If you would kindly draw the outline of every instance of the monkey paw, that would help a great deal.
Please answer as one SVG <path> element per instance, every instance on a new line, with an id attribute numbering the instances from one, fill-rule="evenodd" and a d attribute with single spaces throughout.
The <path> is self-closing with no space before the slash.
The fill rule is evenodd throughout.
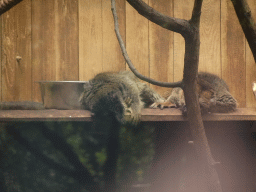
<path id="1" fill-rule="evenodd" d="M 124 117 L 125 124 L 126 124 L 130 125 L 135 126 L 139 124 L 141 115 L 139 114 L 130 113 L 126 113 Z"/>
<path id="2" fill-rule="evenodd" d="M 134 114 L 131 116 L 132 120 L 131 121 L 132 125 L 136 125 L 135 126 L 139 124 L 141 116 L 140 114 Z"/>
<path id="3" fill-rule="evenodd" d="M 154 103 L 149 107 L 155 109 L 159 107 L 161 109 L 165 108 L 169 108 L 178 107 L 176 105 L 169 101 L 164 101 L 166 102 L 156 102 Z"/>
<path id="4" fill-rule="evenodd" d="M 130 107 L 132 103 L 132 100 L 129 96 L 127 99 L 126 97 L 124 101 L 126 105 L 128 108 Z"/>

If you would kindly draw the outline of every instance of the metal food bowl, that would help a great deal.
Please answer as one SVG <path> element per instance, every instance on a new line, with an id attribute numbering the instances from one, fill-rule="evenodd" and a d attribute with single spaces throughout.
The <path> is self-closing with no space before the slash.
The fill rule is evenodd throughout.
<path id="1" fill-rule="evenodd" d="M 39 84 L 41 89 L 42 100 L 45 108 L 48 109 L 68 109 L 72 110 L 77 109 L 82 109 L 82 107 L 79 101 L 79 99 L 84 90 L 84 84 L 88 83 L 88 81 L 38 81 Z"/>

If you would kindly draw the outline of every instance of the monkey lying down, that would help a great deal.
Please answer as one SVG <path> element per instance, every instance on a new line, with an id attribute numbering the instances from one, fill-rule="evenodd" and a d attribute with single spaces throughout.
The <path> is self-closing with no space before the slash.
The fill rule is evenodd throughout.
<path id="1" fill-rule="evenodd" d="M 225 81 L 220 78 L 216 75 L 204 72 L 199 72 L 198 77 L 197 90 L 199 101 L 200 106 L 202 114 L 207 113 L 226 113 L 231 112 L 236 110 L 237 106 L 237 102 L 235 98 L 231 94 L 229 91 L 229 88 Z M 187 112 L 183 90 L 180 88 L 174 88 L 169 96 L 165 102 L 154 103 L 152 106 L 154 108 L 158 107 L 162 108 L 167 107 L 177 107 L 181 109 L 185 116 Z"/>
<path id="2" fill-rule="evenodd" d="M 114 117 L 119 123 L 124 124 L 137 125 L 140 119 L 141 111 L 142 108 L 149 106 L 154 103 L 162 103 L 166 100 L 146 84 L 139 81 L 139 80 L 132 72 L 128 71 L 122 71 L 120 72 L 108 72 L 100 73 L 90 80 L 88 84 L 85 84 L 83 93 L 80 98 L 80 101 L 84 108 L 90 111 L 95 114 L 95 119 L 99 121 L 103 121 L 110 117 L 110 115 Z M 16 102 L 0 102 L 0 110 L 41 110 L 45 108 L 42 103 L 35 102 L 29 101 L 18 101 Z"/>
<path id="3" fill-rule="evenodd" d="M 122 71 L 117 73 L 107 72 L 101 73 L 97 75 L 92 79 L 84 87 L 84 92 L 81 96 L 80 100 L 85 109 L 89 110 L 94 113 L 96 118 L 101 119 L 105 119 L 110 115 L 114 116 L 117 121 L 121 124 L 137 125 L 140 119 L 141 109 L 154 103 L 164 103 L 165 99 L 152 89 L 146 84 L 139 81 L 139 80 L 132 72 L 128 71 Z"/>
<path id="4" fill-rule="evenodd" d="M 108 72 L 98 74 L 85 85 L 83 94 L 81 95 L 80 100 L 85 109 L 91 110 L 96 115 L 105 116 L 111 113 L 122 124 L 128 122 L 135 125 L 139 122 L 141 110 L 142 108 L 150 106 L 152 108 L 176 107 L 182 109 L 184 116 L 186 113 L 186 108 L 183 90 L 180 88 L 174 88 L 169 96 L 166 100 L 146 84 L 139 81 L 139 80 L 131 71 L 116 72 L 118 73 Z M 202 113 L 213 112 L 219 112 L 224 113 L 233 111 L 237 108 L 237 103 L 233 96 L 230 94 L 229 89 L 225 81 L 221 79 L 217 76 L 209 73 L 201 72 L 198 75 L 198 79 L 197 90 Z M 5 110 L 40 110 L 44 109 L 43 104 L 35 102 L 26 101 L 24 102 L 0 102 L 0 109 Z"/>

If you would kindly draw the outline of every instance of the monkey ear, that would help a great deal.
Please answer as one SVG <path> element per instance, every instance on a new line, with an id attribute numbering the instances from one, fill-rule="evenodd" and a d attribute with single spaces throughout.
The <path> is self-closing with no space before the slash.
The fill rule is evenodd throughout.
<path id="1" fill-rule="evenodd" d="M 256 81 L 253 81 L 252 84 L 252 89 L 255 97 L 256 99 Z"/>

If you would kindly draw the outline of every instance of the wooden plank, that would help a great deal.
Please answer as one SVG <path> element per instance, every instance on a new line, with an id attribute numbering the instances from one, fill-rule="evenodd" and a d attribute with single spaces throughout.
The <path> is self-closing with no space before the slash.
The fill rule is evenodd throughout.
<path id="1" fill-rule="evenodd" d="M 79 47 L 78 40 L 78 2 L 77 0 L 69 1 L 57 0 L 55 6 L 55 23 L 56 31 L 55 29 L 56 42 L 55 47 L 56 45 L 56 80 L 79 80 L 79 64 L 78 45 Z"/>
<path id="2" fill-rule="evenodd" d="M 15 6 L 16 10 L 15 15 L 16 23 L 15 21 L 16 27 L 16 43 L 17 41 L 16 48 L 16 57 L 20 57 L 22 59 L 20 60 L 16 60 L 15 83 L 15 87 L 17 88 L 18 94 L 17 96 L 19 101 L 31 100 L 32 98 L 32 77 L 31 54 L 31 0 L 26 0 L 21 2 Z"/>
<path id="3" fill-rule="evenodd" d="M 0 110 L 0 122 L 19 121 L 91 121 L 91 113 L 86 110 L 59 110 L 52 109 L 48 110 Z M 183 117 L 180 110 L 172 108 L 168 109 L 147 109 L 142 109 L 141 121 L 146 122 L 150 122 L 173 121 L 187 121 L 187 119 Z M 219 113 L 203 115 L 203 120 L 206 121 L 256 121 L 256 110 L 253 108 L 240 108 L 236 111 L 231 113 Z"/>
<path id="4" fill-rule="evenodd" d="M 149 47 L 150 69 L 150 77 L 157 80 L 165 82 L 173 82 L 173 32 L 163 28 L 149 21 Z M 167 0 L 154 1 L 156 0 L 149 0 L 149 5 L 155 9 L 163 14 L 173 17 L 173 1 L 171 0 L 165 1 Z M 153 90 L 154 89 L 162 95 L 166 92 L 167 89 L 162 87 L 156 86 L 152 86 Z"/>
<path id="5" fill-rule="evenodd" d="M 79 0 L 79 39 L 79 80 L 87 80 L 92 78 L 96 74 L 103 71 L 102 50 L 102 42 L 103 44 L 102 38 L 103 34 L 102 25 L 103 27 L 102 18 L 102 0 Z"/>
<path id="6" fill-rule="evenodd" d="M 178 33 L 174 33 L 174 78 L 173 76 L 174 81 L 178 81 L 182 80 L 183 76 L 184 62 L 185 46 L 185 42 L 183 37 L 179 34 Z M 174 0 L 174 17 L 188 20 L 191 18 L 194 2 L 190 0 Z"/>
<path id="7" fill-rule="evenodd" d="M 130 4 L 126 2 L 126 46 L 128 54 L 131 60 L 138 71 L 142 74 L 146 76 L 149 76 L 149 56 L 148 29 L 148 25 L 149 21 L 147 19 L 140 15 L 138 13 Z M 144 0 L 144 2 L 148 4 L 148 0 Z M 128 70 L 128 65 L 127 68 Z"/>
<path id="8" fill-rule="evenodd" d="M 238 108 L 235 112 L 227 113 L 218 113 L 206 114 L 202 116 L 204 122 L 205 121 L 252 121 L 256 120 L 256 110 L 253 108 Z M 170 108 L 172 109 L 162 109 L 164 110 L 158 109 L 144 109 L 142 110 L 142 114 L 141 121 L 188 121 L 186 120 L 188 119 L 183 117 L 180 110 L 178 109 Z"/>
<path id="9" fill-rule="evenodd" d="M 17 87 L 18 83 L 17 84 L 15 80 L 16 64 L 16 58 L 15 60 L 16 54 L 16 35 L 15 16 L 15 12 L 18 11 L 16 5 L 15 7 L 2 15 L 3 19 L 3 32 L 2 37 L 3 35 L 2 46 L 3 46 L 2 53 L 2 100 L 5 101 L 17 101 L 18 99 L 18 95 L 19 95 Z"/>
<path id="10" fill-rule="evenodd" d="M 50 110 L 7 110 L 5 111 L 1 110 L 0 113 L 0 121 L 4 122 L 15 121 L 91 121 L 91 114 L 89 111 L 83 110 L 58 110 L 52 109 Z"/>
<path id="11" fill-rule="evenodd" d="M 247 40 L 246 41 L 246 80 L 246 107 L 256 107 L 256 100 L 254 95 L 252 91 L 252 82 L 255 81 L 256 81 L 256 63 L 254 59 L 249 46 Z M 251 10 L 251 12 L 255 22 L 256 22 L 256 1 L 254 0 L 247 0 L 247 2 Z"/>
<path id="12" fill-rule="evenodd" d="M 33 81 L 32 88 L 32 96 L 34 101 L 41 101 L 41 96 L 39 86 L 35 81 L 46 80 L 56 80 L 56 38 L 55 17 L 56 13 L 55 12 L 55 1 L 35 0 L 37 1 L 32 1 L 32 83 Z"/>
<path id="13" fill-rule="evenodd" d="M 232 3 L 228 0 L 223 0 L 225 1 L 221 1 L 221 16 L 222 14 L 221 23 L 221 42 L 222 64 L 222 77 L 227 83 L 229 85 L 231 94 L 236 98 L 240 107 L 246 107 L 246 76 L 245 53 L 245 41 L 243 32 L 241 28 L 233 7 Z"/>
<path id="14" fill-rule="evenodd" d="M 111 1 L 106 1 L 102 0 L 102 11 L 103 43 L 103 71 L 116 71 L 125 70 L 125 61 L 120 48 L 114 29 L 114 22 L 112 13 L 111 8 Z M 125 42 L 126 38 L 125 33 L 125 0 L 117 0 L 116 3 L 117 12 L 118 16 L 119 28 L 123 41 Z"/>
<path id="15" fill-rule="evenodd" d="M 2 100 L 5 101 L 31 100 L 31 0 L 25 0 L 20 3 L 3 15 L 3 37 L 2 70 Z M 17 61 L 16 58 L 21 57 L 21 60 Z"/>
<path id="16" fill-rule="evenodd" d="M 220 45 L 220 0 L 206 0 L 203 2 L 202 9 L 200 28 L 200 39 L 201 43 L 200 48 L 200 52 L 199 71 L 205 71 L 213 73 L 220 76 L 221 74 L 221 66 Z"/>

